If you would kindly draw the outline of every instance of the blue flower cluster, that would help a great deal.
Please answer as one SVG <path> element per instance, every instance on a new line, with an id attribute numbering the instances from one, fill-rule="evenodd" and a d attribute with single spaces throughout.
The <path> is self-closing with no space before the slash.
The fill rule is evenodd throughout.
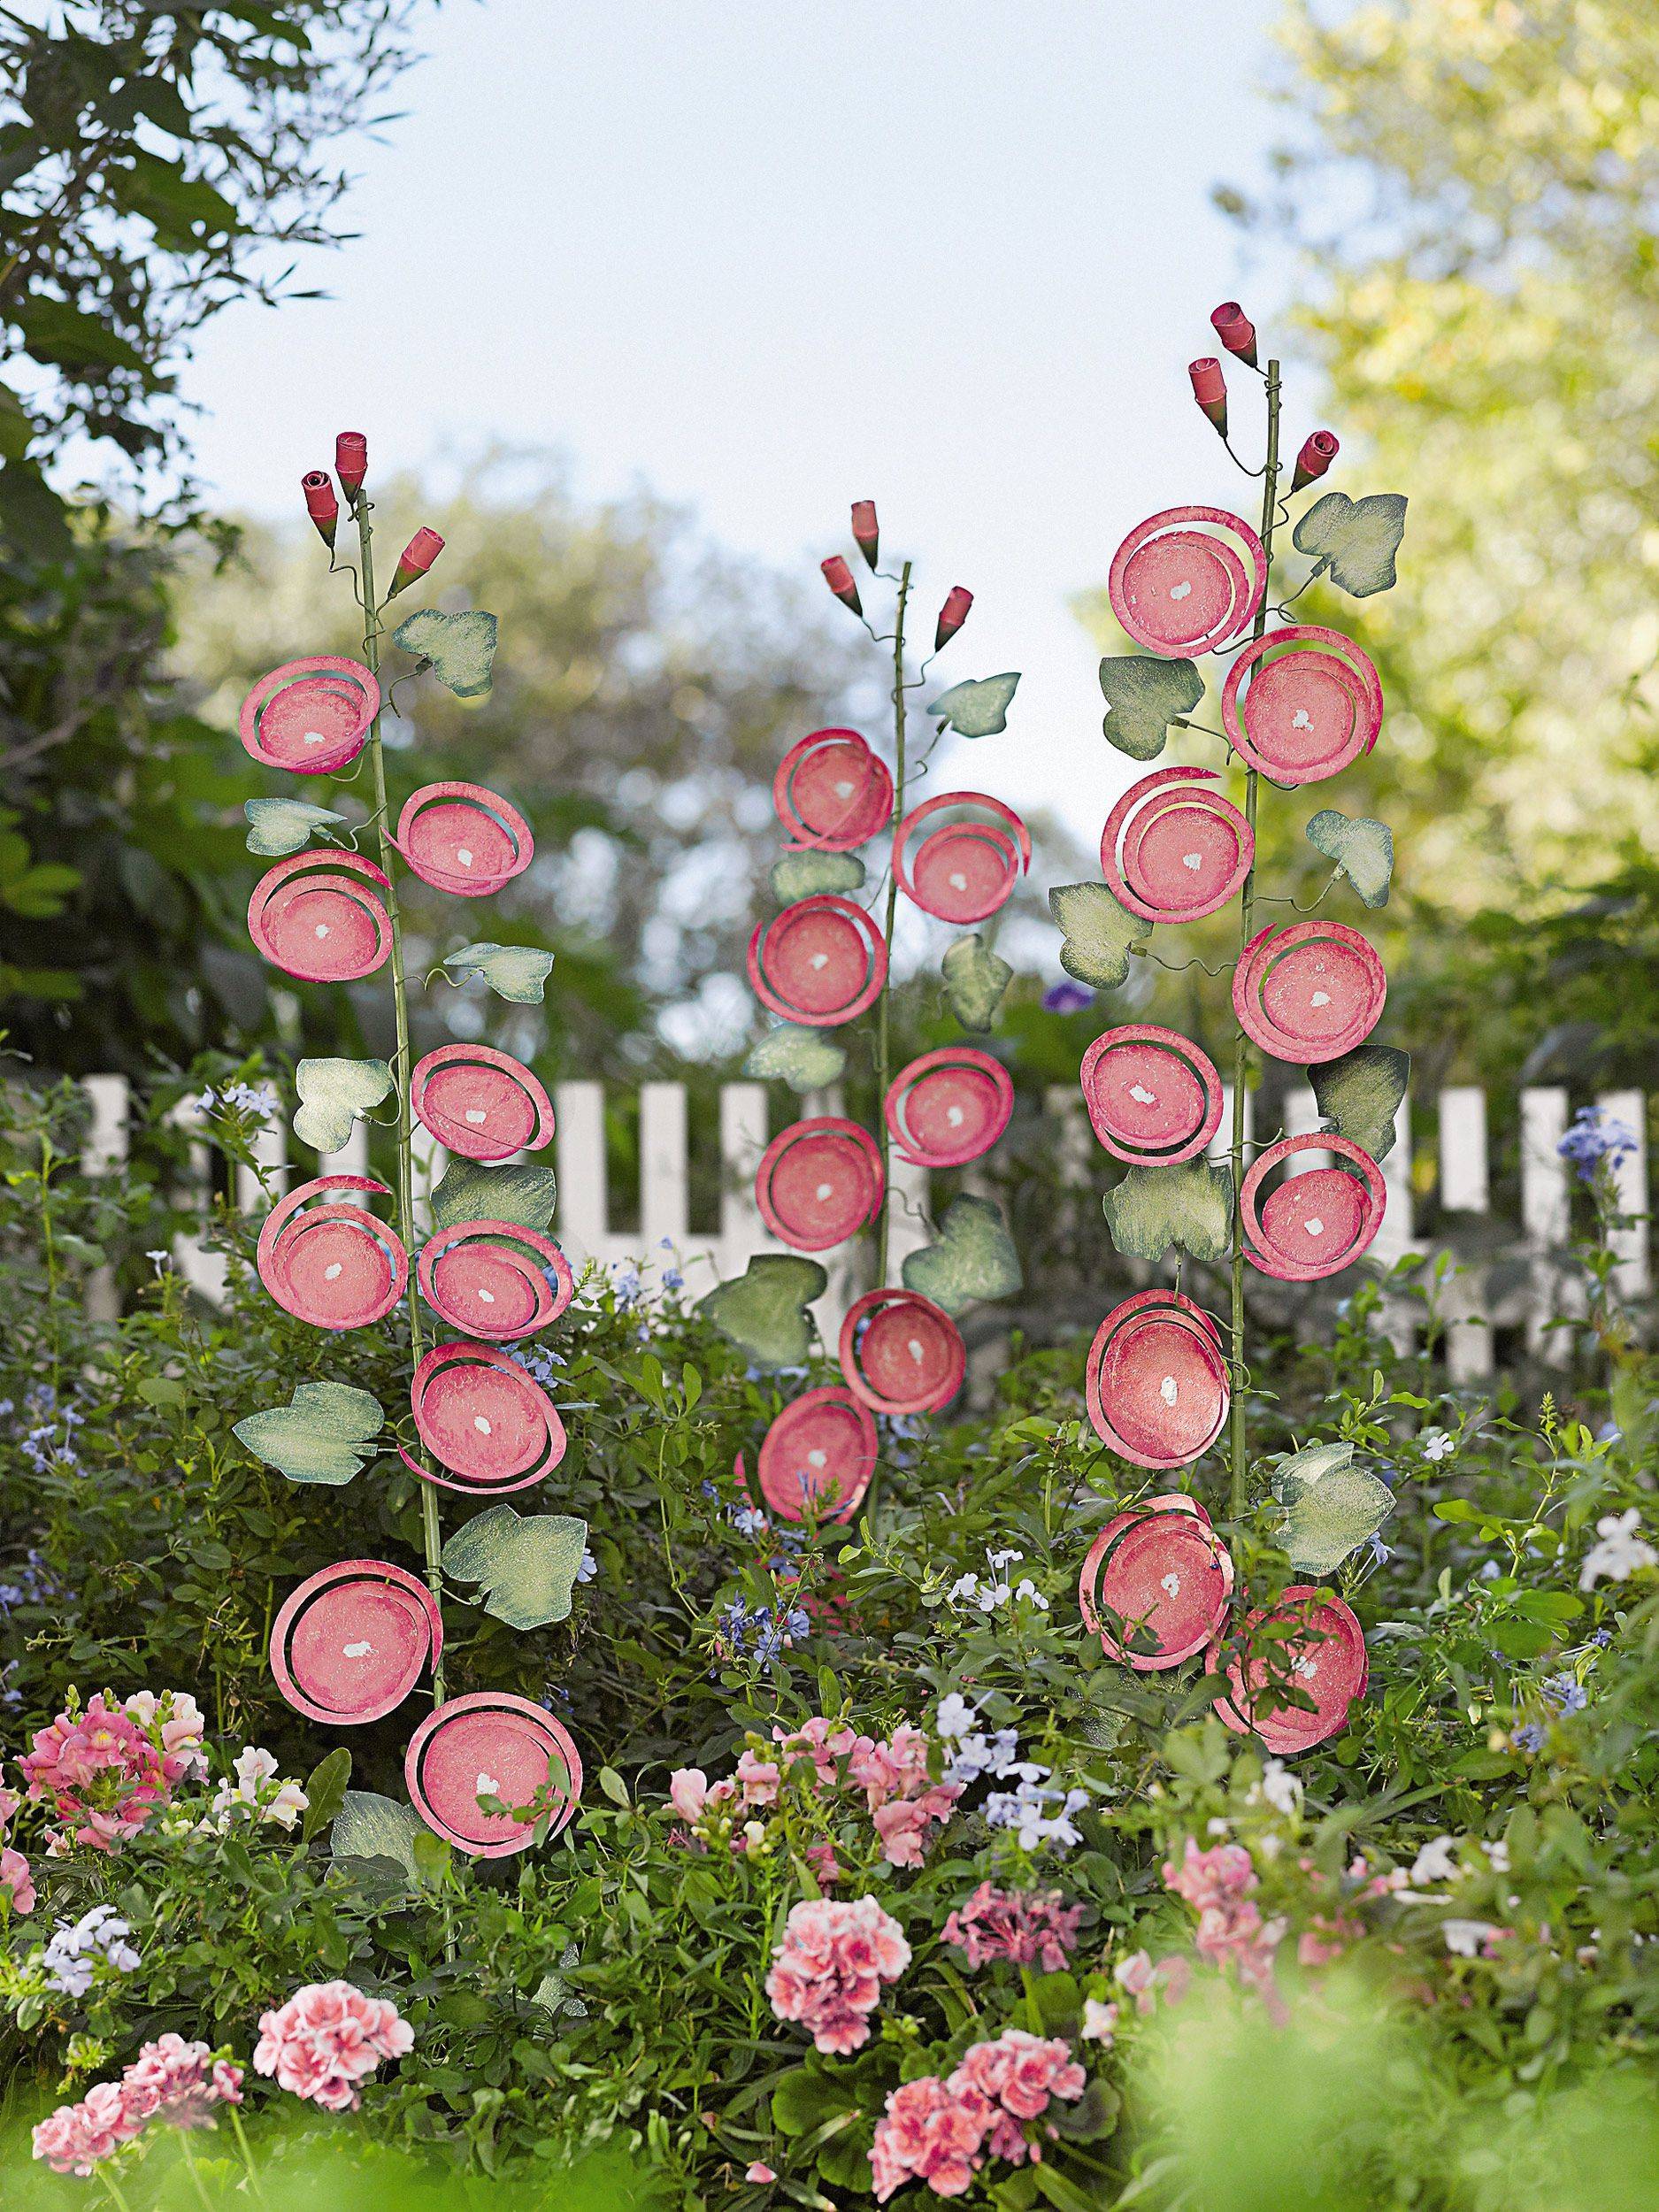
<path id="1" fill-rule="evenodd" d="M 771 1664 L 790 1643 L 804 1640 L 811 1632 L 811 1619 L 804 1608 L 797 1605 L 779 1615 L 764 1604 L 750 1605 L 737 1598 L 722 1608 L 718 1616 L 722 1640 L 734 1657 L 750 1653 L 760 1664 Z"/>
<path id="2" fill-rule="evenodd" d="M 118 1972 L 128 1973 L 141 1964 L 140 1954 L 125 1939 L 131 1935 L 130 1924 L 117 1916 L 111 1905 L 95 1906 L 76 1923 L 59 1922 L 44 1952 L 44 1963 L 49 1986 L 58 1993 L 76 1999 L 84 1996 L 93 1983 L 95 1965 L 101 1961 Z"/>
<path id="3" fill-rule="evenodd" d="M 26 1393 L 21 1410 L 24 1430 L 19 1440 L 19 1448 L 36 1472 L 49 1472 L 55 1467 L 76 1467 L 81 1463 L 73 1447 L 73 1432 L 86 1418 L 72 1402 L 59 1407 L 51 1386 L 39 1384 Z M 15 1416 L 18 1410 L 12 1400 L 0 1401 L 0 1416 Z"/>
<path id="4" fill-rule="evenodd" d="M 1604 1114 L 1599 1106 L 1582 1109 L 1557 1146 L 1558 1155 L 1571 1163 L 1581 1181 L 1591 1182 L 1603 1160 L 1612 1165 L 1638 1148 L 1638 1137 L 1625 1124 Z"/>

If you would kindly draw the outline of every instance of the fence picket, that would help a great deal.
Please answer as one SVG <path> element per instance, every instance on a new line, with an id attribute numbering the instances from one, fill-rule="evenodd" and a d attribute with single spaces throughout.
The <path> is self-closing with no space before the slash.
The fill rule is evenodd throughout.
<path id="1" fill-rule="evenodd" d="M 1485 1092 L 1475 1087 L 1448 1087 L 1440 1093 L 1439 1113 L 1440 1202 L 1443 1210 L 1484 1217 L 1489 1210 L 1489 1172 Z M 1452 1276 L 1446 1293 L 1448 1372 L 1455 1382 L 1477 1382 L 1492 1374 L 1494 1362 L 1493 1328 L 1485 1313 L 1485 1269 L 1467 1263 Z"/>

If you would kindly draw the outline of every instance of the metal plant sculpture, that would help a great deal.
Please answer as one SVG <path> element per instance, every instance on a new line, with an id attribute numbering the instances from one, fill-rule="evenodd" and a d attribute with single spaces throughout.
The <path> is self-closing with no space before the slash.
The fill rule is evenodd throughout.
<path id="1" fill-rule="evenodd" d="M 1335 776 L 1371 750 L 1382 726 L 1382 687 L 1366 653 L 1340 632 L 1285 621 L 1287 602 L 1269 609 L 1278 532 L 1292 526 L 1289 503 L 1328 471 L 1339 442 L 1323 430 L 1307 439 L 1281 495 L 1279 364 L 1257 365 L 1255 329 L 1231 303 L 1211 318 L 1223 348 L 1262 380 L 1267 422 L 1259 527 L 1214 506 L 1177 507 L 1137 525 L 1117 549 L 1108 584 L 1114 615 L 1140 651 L 1102 662 L 1106 736 L 1137 762 L 1156 758 L 1171 726 L 1219 737 L 1241 776 L 1240 806 L 1219 788 L 1224 770 L 1179 765 L 1144 774 L 1111 809 L 1102 837 L 1102 883 L 1064 886 L 1049 895 L 1071 974 L 1102 989 L 1119 986 L 1153 928 L 1197 920 L 1240 902 L 1230 1139 L 1224 1159 L 1208 1157 L 1224 1115 L 1220 1071 L 1190 1040 L 1148 1024 L 1110 1028 L 1085 1053 L 1080 1080 L 1095 1137 L 1128 1170 L 1104 1203 L 1110 1235 L 1125 1256 L 1156 1262 L 1171 1247 L 1229 1273 L 1232 1307 L 1224 1324 L 1177 1286 L 1139 1292 L 1104 1317 L 1087 1360 L 1087 1410 L 1100 1439 L 1130 1463 L 1156 1471 L 1187 1467 L 1227 1435 L 1231 1517 L 1245 1507 L 1248 1271 L 1299 1282 L 1328 1277 L 1358 1259 L 1378 1234 L 1386 1194 L 1377 1164 L 1389 1148 L 1409 1065 L 1405 1054 L 1369 1042 L 1387 993 L 1381 961 L 1358 929 L 1324 918 L 1257 926 L 1256 827 L 1262 784 L 1288 791 Z M 1201 1504 L 1176 1493 L 1152 1497 L 1107 1524 L 1087 1556 L 1079 1592 L 1084 1617 L 1110 1655 L 1142 1671 L 1172 1667 L 1200 1653 L 1230 1687 L 1216 1709 L 1229 1727 L 1256 1733 L 1276 1754 L 1300 1750 L 1339 1731 L 1367 1678 L 1363 1638 L 1350 1609 L 1330 1592 L 1296 1583 L 1233 1632 L 1233 1563 Z M 1379 1525 L 1390 1505 L 1386 1487 L 1344 1445 L 1310 1448 L 1280 1463 L 1272 1481 L 1293 1568 L 1327 1575 Z M 1406 500 L 1325 492 L 1295 519 L 1291 540 L 1318 575 L 1359 598 L 1392 585 Z M 1252 1048 L 1310 1070 L 1324 1129 L 1266 1143 L 1247 1165 L 1247 1103 Z M 1307 836 L 1369 908 L 1386 901 L 1394 845 L 1386 826 L 1325 809 L 1308 822 Z M 1220 361 L 1207 357 L 1190 367 L 1196 403 L 1227 442 L 1227 392 Z M 1233 657 L 1221 687 L 1219 731 L 1191 719 L 1206 690 L 1202 656 Z M 1292 1164 L 1310 1149 L 1330 1156 L 1297 1172 Z"/>
<path id="2" fill-rule="evenodd" d="M 405 1312 L 411 1375 L 407 1440 L 390 1439 L 420 1484 L 425 1579 L 390 1561 L 351 1560 L 324 1569 L 290 1594 L 273 1624 L 269 1661 L 284 1697 L 326 1725 L 360 1725 L 392 1713 L 430 1671 L 434 1709 L 415 1729 L 404 1765 L 411 1804 L 428 1826 L 464 1852 L 486 1858 L 518 1851 L 570 1819 L 581 1790 L 582 1764 L 567 1731 L 536 1703 L 496 1691 L 445 1699 L 442 1606 L 445 1575 L 485 1586 L 484 1609 L 521 1629 L 565 1617 L 586 1532 L 580 1519 L 521 1515 L 501 1499 L 541 1481 L 559 1465 L 567 1441 L 557 1409 L 510 1351 L 559 1317 L 574 1294 L 571 1267 L 548 1233 L 556 1192 L 550 1171 L 515 1162 L 552 1137 L 553 1110 L 532 1071 L 485 1044 L 445 1044 L 413 1062 L 397 877 L 402 869 L 456 898 L 488 897 L 528 867 L 534 846 L 527 823 L 508 800 L 470 782 L 432 783 L 412 792 L 393 822 L 382 739 L 381 658 L 388 603 L 428 571 L 443 544 L 431 529 L 417 531 L 378 598 L 365 439 L 349 432 L 336 441 L 335 472 L 357 535 L 356 564 L 334 557 L 341 504 L 325 471 L 303 479 L 306 506 L 336 570 L 350 576 L 364 620 L 363 660 L 317 656 L 273 670 L 253 687 L 241 710 L 241 741 L 256 761 L 295 776 L 349 784 L 367 764 L 377 861 L 363 856 L 338 809 L 281 796 L 248 802 L 250 850 L 276 859 L 250 902 L 249 932 L 267 961 L 310 982 L 352 983 L 388 967 L 396 1041 L 394 1060 L 302 1059 L 295 1133 L 326 1155 L 346 1148 L 358 1120 L 395 1097 L 396 1191 L 363 1171 L 325 1172 L 281 1198 L 261 1227 L 256 1259 L 264 1285 L 284 1310 L 319 1329 L 346 1333 Z M 246 1417 L 234 1432 L 250 1450 L 294 1481 L 343 1485 L 373 1455 L 387 1423 L 373 1394 L 345 1381 L 302 1383 L 289 1405 Z M 411 664 L 465 697 L 488 689 L 497 636 L 494 615 L 426 610 L 406 617 L 389 635 Z M 531 949 L 481 942 L 447 956 L 446 972 L 479 974 L 508 1000 L 540 1001 L 551 957 Z M 432 1233 L 421 1240 L 414 1184 L 414 1123 L 419 1122 L 450 1159 L 431 1201 Z M 352 1817 L 384 1836 L 414 1817 L 404 1809 L 359 1793 Z M 444 1542 L 439 1505 L 443 1491 L 489 1504 Z M 370 1210 L 389 1197 L 393 1223 Z"/>
<path id="3" fill-rule="evenodd" d="M 703 1302 L 706 1315 L 763 1368 L 801 1364 L 812 1340 L 807 1308 L 827 1287 L 827 1273 L 814 1257 L 874 1227 L 874 1286 L 853 1302 L 838 1333 L 842 1382 L 804 1391 L 782 1409 L 760 1442 L 755 1475 L 769 1510 L 789 1521 L 849 1520 L 867 1494 L 880 1452 L 876 1417 L 898 1418 L 942 1409 L 963 1386 L 967 1354 L 956 1317 L 974 1302 L 1010 1295 L 1020 1283 L 1018 1258 L 998 1208 L 981 1195 L 959 1195 L 936 1228 L 936 1241 L 905 1256 L 897 1285 L 890 1279 L 889 1198 L 894 1157 L 929 1169 L 958 1169 L 986 1156 L 1008 1127 L 1015 1094 L 1006 1070 L 991 1053 L 966 1041 L 926 1053 L 898 1070 L 893 1067 L 888 977 L 899 897 L 963 930 L 941 963 L 944 995 L 964 1033 L 988 1033 L 1012 972 L 975 928 L 1002 909 L 1031 864 L 1025 825 L 1000 800 L 977 790 L 941 793 L 912 805 L 910 794 L 947 727 L 972 739 L 1002 732 L 1019 678 L 1014 672 L 956 684 L 925 708 L 938 726 L 918 758 L 911 743 L 910 695 L 923 687 L 932 661 L 966 621 L 972 595 L 960 586 L 949 592 L 936 620 L 933 650 L 912 677 L 905 663 L 913 564 L 880 571 L 876 508 L 865 500 L 852 507 L 852 535 L 871 572 L 895 591 L 892 628 L 879 634 L 867 619 L 850 565 L 838 555 L 822 564 L 827 585 L 891 657 L 892 766 L 856 730 L 826 727 L 802 737 L 778 766 L 773 803 L 790 844 L 771 873 L 780 911 L 756 927 L 748 953 L 749 977 L 761 1003 L 782 1019 L 753 1049 L 746 1071 L 808 1092 L 838 1084 L 849 1056 L 836 1033 L 863 1020 L 876 1108 L 868 1127 L 840 1112 L 813 1113 L 785 1128 L 765 1149 L 757 1174 L 757 1202 L 772 1234 L 791 1252 L 760 1256 Z M 864 904 L 868 875 L 856 848 L 890 840 L 886 873 Z"/>

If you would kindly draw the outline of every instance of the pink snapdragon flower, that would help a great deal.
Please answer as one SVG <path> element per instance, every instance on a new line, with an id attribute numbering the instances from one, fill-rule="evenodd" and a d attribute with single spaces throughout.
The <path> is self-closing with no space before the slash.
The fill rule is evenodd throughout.
<path id="1" fill-rule="evenodd" d="M 219 2104 L 242 2101 L 243 2069 L 215 2055 L 204 2041 L 189 2042 L 170 2032 L 142 2047 L 137 2058 L 124 2071 L 121 2085 L 128 2116 L 142 2124 L 154 2116 L 186 2131 L 214 2126 L 214 2109 Z"/>
<path id="2" fill-rule="evenodd" d="M 357 2109 L 360 2102 L 357 2085 L 386 2061 L 403 2056 L 413 2046 L 413 2032 L 389 2001 L 373 1999 L 344 1980 L 303 1986 L 282 2006 L 260 2016 L 260 2037 L 252 2059 L 256 2072 L 274 2078 L 280 2087 L 330 2110 Z"/>
<path id="3" fill-rule="evenodd" d="M 797 1904 L 791 1910 L 765 1985 L 775 2016 L 805 2025 L 820 2052 L 844 2054 L 862 2047 L 871 2035 L 868 2016 L 879 2001 L 882 1984 L 895 1981 L 912 1956 L 900 1924 L 868 1896 L 850 1901 L 816 1900 Z"/>
<path id="4" fill-rule="evenodd" d="M 773 1724 L 772 1739 L 780 1747 L 780 1763 L 791 1765 L 808 1756 L 812 1760 L 818 1786 L 835 1786 L 841 1779 L 844 1762 L 867 1755 L 874 1749 L 874 1739 L 861 1735 L 845 1724 L 835 1724 L 822 1716 L 812 1716 L 793 1732 Z"/>
<path id="5" fill-rule="evenodd" d="M 1287 1924 L 1282 1917 L 1265 1922 L 1251 1894 L 1259 1886 L 1251 1855 L 1241 1846 L 1228 1844 L 1202 1852 L 1189 1836 L 1180 1864 L 1167 1861 L 1162 1870 L 1166 1886 L 1187 1901 L 1199 1913 L 1194 1947 L 1199 1957 L 1221 1969 L 1233 1970 L 1241 1986 L 1256 1991 L 1277 2025 L 1289 2016 L 1273 1976 L 1274 1962 Z"/>
<path id="6" fill-rule="evenodd" d="M 1171 1955 L 1155 1965 L 1144 1947 L 1119 1961 L 1113 1971 L 1114 1981 L 1134 2001 L 1137 2011 L 1144 2016 L 1154 2012 L 1157 1996 L 1161 1992 L 1171 2004 L 1180 2002 L 1190 1988 L 1193 1970 L 1189 1960 L 1179 1955 Z"/>
<path id="7" fill-rule="evenodd" d="M 745 1808 L 758 1805 L 768 1805 L 776 1801 L 780 1786 L 780 1772 L 777 1764 L 760 1759 L 752 1748 L 746 1747 L 738 1761 L 735 1776 Z"/>
<path id="8" fill-rule="evenodd" d="M 705 1771 L 698 1769 L 674 1770 L 670 1778 L 669 1799 L 675 1810 L 688 1825 L 695 1823 L 701 1816 L 709 1795 L 709 1786 Z"/>
<path id="9" fill-rule="evenodd" d="M 1239 1845 L 1228 1844 L 1202 1852 L 1191 1837 L 1187 1838 L 1182 1863 L 1165 1862 L 1161 1871 L 1166 1886 L 1202 1913 L 1210 1909 L 1223 1909 L 1257 1888 L 1257 1878 L 1248 1852 Z"/>
<path id="10" fill-rule="evenodd" d="M 34 1911 L 36 1902 L 36 1892 L 28 1860 L 24 1855 L 11 1847 L 0 1843 L 0 1896 L 18 1915 L 27 1915 Z"/>
<path id="11" fill-rule="evenodd" d="M 194 1769 L 196 1753 L 189 1743 L 190 1722 L 172 1751 L 165 1747 L 168 1723 L 145 1724 L 98 1693 L 81 1713 L 69 1708 L 34 1737 L 32 1750 L 19 1761 L 32 1800 L 49 1800 L 59 1820 L 68 1824 L 71 1839 L 110 1854 L 118 1843 L 141 1832 L 154 1813 L 169 1801 L 175 1785 Z"/>
<path id="12" fill-rule="evenodd" d="M 1041 1963 L 1046 1971 L 1062 1971 L 1078 1940 L 1082 1907 L 1066 1907 L 1059 1891 L 1008 1892 L 986 1880 L 949 1916 L 942 1932 L 944 1941 L 964 1951 L 970 1971 L 1002 1959 L 1020 1966 Z"/>

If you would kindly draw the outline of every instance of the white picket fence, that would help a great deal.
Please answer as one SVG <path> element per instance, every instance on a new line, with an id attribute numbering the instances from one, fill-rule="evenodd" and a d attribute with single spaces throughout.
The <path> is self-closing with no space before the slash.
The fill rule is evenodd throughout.
<path id="1" fill-rule="evenodd" d="M 678 1265 L 694 1294 L 742 1271 L 753 1254 L 783 1250 L 766 1233 L 753 1194 L 756 1166 L 770 1134 L 766 1087 L 736 1082 L 719 1090 L 719 1218 L 712 1230 L 691 1225 L 688 1100 L 681 1084 L 648 1083 L 639 1088 L 639 1228 L 614 1230 L 608 1188 L 603 1086 L 574 1080 L 555 1089 L 558 1237 L 575 1263 Z M 1489 1300 L 1482 1266 L 1468 1264 L 1454 1279 L 1447 1299 L 1448 1367 L 1457 1379 L 1478 1379 L 1494 1368 L 1494 1327 L 1524 1325 L 1530 1348 L 1545 1363 L 1560 1356 L 1563 1340 L 1548 1320 L 1571 1307 L 1575 1287 L 1563 1270 L 1571 1225 L 1572 1172 L 1557 1148 L 1571 1118 L 1568 1091 L 1552 1086 L 1519 1093 L 1521 1218 L 1516 1237 L 1527 1263 L 1522 1285 Z M 1455 1218 L 1490 1213 L 1487 1098 L 1479 1087 L 1440 1090 L 1437 1100 L 1439 1199 L 1455 1243 Z M 1594 1102 L 1636 1136 L 1637 1147 L 1617 1164 L 1622 1212 L 1633 1218 L 1617 1236 L 1618 1289 L 1632 1301 L 1647 1294 L 1652 1281 L 1643 1094 L 1621 1090 Z M 1399 1109 L 1396 1144 L 1383 1165 L 1388 1207 L 1371 1257 L 1387 1266 L 1414 1248 L 1413 1102 L 1409 1095 Z M 127 1157 L 130 1099 L 126 1078 L 107 1074 L 85 1080 L 93 1114 L 82 1162 L 89 1175 L 105 1173 Z M 365 1172 L 367 1133 L 360 1123 L 344 1152 L 291 1156 L 286 1120 L 277 1117 L 261 1133 L 257 1154 L 273 1189 L 285 1188 L 290 1173 Z M 1078 1089 L 1051 1089 L 1044 1098 L 1062 1179 L 1083 1186 L 1106 1164 L 1094 1143 Z M 927 1238 L 929 1176 L 897 1160 L 888 1196 L 891 1270 Z M 862 1283 L 857 1252 L 824 1256 L 832 1279 L 817 1313 L 828 1341 Z M 209 1298 L 222 1294 L 224 1260 L 186 1235 L 178 1240 L 174 1263 Z M 210 1127 L 198 1109 L 187 1105 L 175 1117 L 194 1130 L 191 1177 L 201 1193 L 211 1188 Z M 417 1128 L 417 1213 L 448 1162 L 442 1148 Z M 1291 1094 L 1285 1125 L 1291 1135 L 1317 1129 L 1319 1116 L 1310 1089 Z M 237 1169 L 237 1203 L 252 1214 L 267 1203 L 255 1174 Z M 786 1116 L 840 1111 L 838 1095 L 829 1092 L 788 1103 Z M 115 1286 L 106 1272 L 88 1286 L 94 1310 L 113 1313 Z M 1312 1149 L 1298 1156 L 1297 1172 L 1325 1163 L 1330 1156 Z M 1230 1096 L 1213 1151 L 1222 1153 L 1231 1125 Z"/>

